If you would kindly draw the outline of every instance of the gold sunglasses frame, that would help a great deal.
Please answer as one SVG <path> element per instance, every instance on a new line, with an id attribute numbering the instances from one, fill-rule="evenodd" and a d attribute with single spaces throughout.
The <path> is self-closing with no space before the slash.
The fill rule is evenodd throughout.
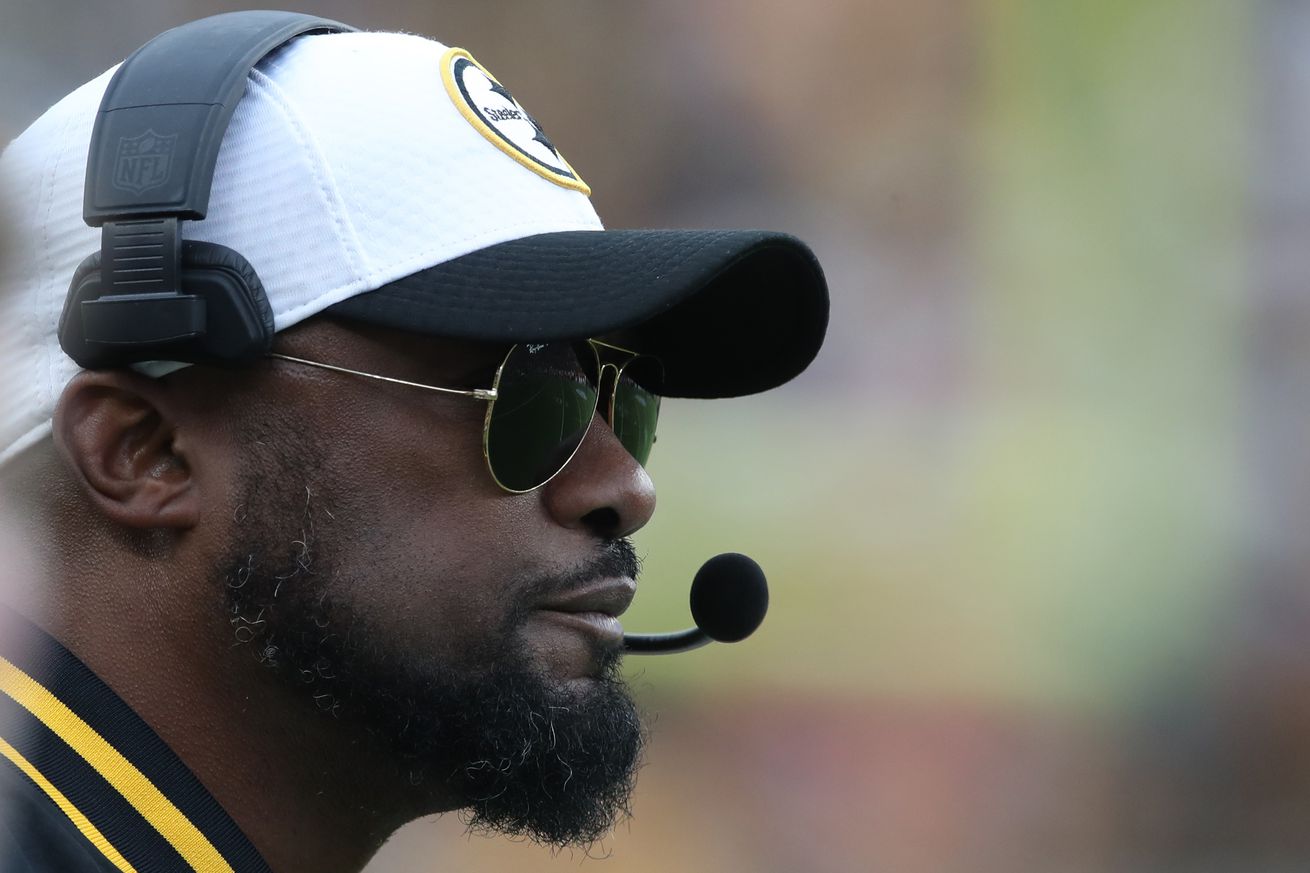
<path id="1" fill-rule="evenodd" d="M 405 380 L 275 352 L 268 352 L 265 357 L 286 361 L 339 373 L 443 394 L 463 396 L 488 403 L 482 434 L 482 454 L 488 471 L 496 485 L 508 493 L 517 494 L 529 493 L 546 485 L 568 466 L 585 441 L 600 405 L 607 370 L 613 373 L 613 380 L 609 389 L 605 420 L 612 428 L 617 390 L 623 371 L 635 361 L 646 358 L 659 363 L 658 358 L 598 340 L 585 339 L 595 358 L 596 368 L 596 403 L 586 430 L 576 446 L 555 472 L 541 482 L 527 489 L 515 489 L 504 484 L 497 476 L 491 462 L 489 450 L 489 434 L 494 405 L 499 396 L 499 387 L 504 369 L 516 349 L 530 344 L 522 343 L 511 346 L 497 368 L 490 389 L 461 389 L 437 386 Z M 616 355 L 625 356 L 620 363 L 605 359 Z M 659 395 L 654 395 L 658 403 Z"/>

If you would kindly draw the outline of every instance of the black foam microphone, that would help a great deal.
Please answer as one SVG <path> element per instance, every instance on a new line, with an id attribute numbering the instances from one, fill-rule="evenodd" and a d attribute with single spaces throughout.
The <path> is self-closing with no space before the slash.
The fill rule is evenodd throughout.
<path id="1" fill-rule="evenodd" d="M 677 632 L 661 634 L 624 634 L 625 651 L 635 654 L 662 654 L 683 652 L 700 647 L 712 641 L 737 642 L 752 634 L 763 621 L 768 607 L 767 583 L 762 569 L 749 557 L 736 553 L 723 553 L 707 561 L 695 575 L 690 592 L 690 608 L 697 627 Z"/>

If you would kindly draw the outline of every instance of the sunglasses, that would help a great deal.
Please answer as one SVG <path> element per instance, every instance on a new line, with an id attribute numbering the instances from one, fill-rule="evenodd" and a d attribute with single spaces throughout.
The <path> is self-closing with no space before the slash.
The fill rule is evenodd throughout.
<path id="1" fill-rule="evenodd" d="M 522 343 L 511 347 L 496 371 L 491 388 L 463 389 L 432 386 L 271 352 L 268 357 L 350 375 L 442 393 L 464 396 L 488 402 L 483 431 L 483 452 L 491 476 L 498 486 L 511 493 L 526 493 L 546 484 L 567 466 L 584 441 L 599 411 L 625 449 L 644 468 L 655 440 L 664 370 L 658 359 L 590 338 L 579 342 Z"/>

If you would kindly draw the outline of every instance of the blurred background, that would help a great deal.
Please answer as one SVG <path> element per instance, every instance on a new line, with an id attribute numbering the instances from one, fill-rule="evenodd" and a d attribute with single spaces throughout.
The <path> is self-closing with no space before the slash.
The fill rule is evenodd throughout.
<path id="1" fill-rule="evenodd" d="M 652 465 L 662 508 L 638 542 L 647 566 L 627 627 L 657 631 L 687 625 L 686 584 L 705 557 L 731 549 L 755 555 L 772 578 L 772 613 L 752 640 L 665 659 L 629 659 L 628 673 L 654 728 L 632 818 L 590 855 L 467 835 L 456 815 L 411 824 L 379 854 L 369 873 L 430 870 L 817 871 L 1285 871 L 1310 864 L 1310 363 L 1310 51 L 1310 5 L 1294 0 L 885 0 L 446 3 L 324 0 L 302 8 L 368 28 L 416 31 L 471 50 L 530 110 L 594 190 L 593 201 L 610 226 L 760 226 L 792 231 L 811 243 L 830 275 L 834 318 L 825 352 L 804 376 L 768 395 L 724 402 L 669 401 Z M 244 3 L 134 0 L 98 5 L 58 0 L 0 0 L 0 140 L 8 141 L 57 99 L 165 28 Z"/>

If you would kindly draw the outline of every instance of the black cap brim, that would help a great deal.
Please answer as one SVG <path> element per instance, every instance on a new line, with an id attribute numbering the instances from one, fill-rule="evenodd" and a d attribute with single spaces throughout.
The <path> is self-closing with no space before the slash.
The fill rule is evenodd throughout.
<path id="1" fill-rule="evenodd" d="M 329 307 L 329 313 L 382 326 L 452 338 L 505 342 L 543 341 L 597 337 L 628 329 L 635 333 L 639 350 L 658 356 L 665 366 L 665 395 L 708 398 L 751 394 L 780 385 L 806 369 L 821 347 L 828 319 L 828 292 L 822 271 L 811 249 L 793 236 L 765 231 L 614 230 L 558 232 L 531 236 L 487 247 L 419 272 Z"/>

